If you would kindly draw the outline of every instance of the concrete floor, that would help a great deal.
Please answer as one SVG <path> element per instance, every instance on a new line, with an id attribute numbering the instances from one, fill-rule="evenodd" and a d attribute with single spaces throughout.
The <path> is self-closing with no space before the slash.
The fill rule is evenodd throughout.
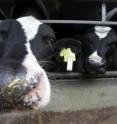
<path id="1" fill-rule="evenodd" d="M 51 81 L 52 93 L 51 101 L 49 105 L 43 110 L 45 111 L 59 111 L 57 112 L 69 111 L 86 110 L 91 109 L 104 108 L 114 106 L 114 107 L 117 106 L 117 78 L 107 78 L 105 79 L 80 79 L 72 81 L 70 80 L 60 81 Z"/>

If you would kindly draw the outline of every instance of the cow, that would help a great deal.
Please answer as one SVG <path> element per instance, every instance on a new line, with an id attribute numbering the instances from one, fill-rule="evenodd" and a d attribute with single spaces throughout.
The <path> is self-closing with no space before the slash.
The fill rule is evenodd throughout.
<path id="1" fill-rule="evenodd" d="M 113 52 L 113 47 L 117 42 L 117 35 L 116 31 L 109 26 L 94 26 L 93 28 L 89 29 L 86 33 L 85 37 L 86 39 L 84 41 L 84 52 L 85 60 L 84 64 L 85 62 L 85 67 L 86 71 L 92 74 L 101 73 L 105 73 L 106 71 L 107 65 L 107 61 L 112 54 Z"/>
<path id="2" fill-rule="evenodd" d="M 46 106 L 49 103 L 50 99 L 51 90 L 50 83 L 45 70 L 42 68 L 38 61 L 50 56 L 53 52 L 50 44 L 54 42 L 55 36 L 53 31 L 51 27 L 48 25 L 42 23 L 34 17 L 32 16 L 27 16 L 25 17 L 21 17 L 17 19 L 9 19 L 3 20 L 0 24 L 0 89 L 7 86 L 14 77 L 19 77 L 25 79 L 28 83 L 28 85 L 30 88 L 23 97 L 23 103 L 26 107 L 35 105 L 38 108 L 42 108 Z"/>
<path id="3" fill-rule="evenodd" d="M 115 30 L 110 26 L 105 26 L 95 25 L 95 26 L 91 28 L 87 31 L 86 32 L 84 42 L 84 58 L 85 58 L 84 62 L 84 66 L 87 72 L 92 73 L 90 74 L 101 73 L 105 73 L 107 68 L 108 69 L 110 70 L 113 69 L 115 70 L 116 68 L 117 70 L 116 63 L 117 65 L 115 57 L 116 58 L 117 44 L 117 34 Z M 109 21 L 117 12 L 117 8 L 115 8 L 111 10 L 107 13 L 106 19 Z"/>

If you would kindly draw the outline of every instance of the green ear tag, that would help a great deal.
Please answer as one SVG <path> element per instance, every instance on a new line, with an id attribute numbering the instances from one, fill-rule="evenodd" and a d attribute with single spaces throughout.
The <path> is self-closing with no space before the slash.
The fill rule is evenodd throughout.
<path id="1" fill-rule="evenodd" d="M 60 53 L 60 57 L 64 57 L 64 62 L 67 62 L 67 71 L 72 71 L 73 67 L 73 62 L 77 60 L 76 59 L 75 53 L 72 52 L 70 48 L 63 48 Z"/>
<path id="2" fill-rule="evenodd" d="M 60 53 L 60 57 L 64 57 L 64 62 L 67 62 L 69 57 L 70 58 L 71 58 L 72 61 L 76 61 L 76 59 L 75 52 L 74 54 L 71 50 L 71 48 L 63 48 Z"/>

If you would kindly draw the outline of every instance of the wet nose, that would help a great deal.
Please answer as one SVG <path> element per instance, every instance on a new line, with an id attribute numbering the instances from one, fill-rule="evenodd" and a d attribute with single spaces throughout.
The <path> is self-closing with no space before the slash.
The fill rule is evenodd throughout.
<path id="1" fill-rule="evenodd" d="M 93 60 L 89 60 L 89 65 L 93 66 L 94 67 L 99 67 L 97 68 L 105 67 L 105 61 L 104 60 L 100 62 L 94 62 Z"/>

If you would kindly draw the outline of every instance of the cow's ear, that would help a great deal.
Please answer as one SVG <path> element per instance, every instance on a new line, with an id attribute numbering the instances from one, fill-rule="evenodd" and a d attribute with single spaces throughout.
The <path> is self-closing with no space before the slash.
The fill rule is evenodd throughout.
<path id="1" fill-rule="evenodd" d="M 63 48 L 70 48 L 74 51 L 72 52 L 79 53 L 81 52 L 81 41 L 77 40 L 79 39 L 69 38 L 65 38 L 57 40 L 55 48 L 55 51 L 59 51 Z"/>

